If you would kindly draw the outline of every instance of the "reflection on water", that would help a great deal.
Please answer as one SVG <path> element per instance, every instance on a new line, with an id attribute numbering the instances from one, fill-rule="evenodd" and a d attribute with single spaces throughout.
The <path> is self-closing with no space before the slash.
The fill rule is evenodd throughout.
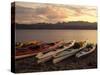
<path id="1" fill-rule="evenodd" d="M 84 40 L 89 40 L 87 41 L 96 43 L 97 37 L 97 31 L 95 30 L 16 30 L 16 41 L 22 41 L 35 40 L 39 40 L 49 42 L 60 40 L 67 40 L 65 41 L 71 40 L 75 40 L 79 41 Z"/>

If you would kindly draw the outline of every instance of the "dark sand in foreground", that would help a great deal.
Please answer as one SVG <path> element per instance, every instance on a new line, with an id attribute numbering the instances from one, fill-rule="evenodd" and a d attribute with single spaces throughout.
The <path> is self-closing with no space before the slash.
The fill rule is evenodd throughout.
<path id="1" fill-rule="evenodd" d="M 15 61 L 15 69 L 16 71 L 14 72 L 18 73 L 33 72 L 41 72 L 46 71 L 44 72 L 49 71 L 55 71 L 68 70 L 83 69 L 90 69 L 97 68 L 97 49 L 92 53 L 90 54 L 78 59 L 79 58 L 76 58 L 73 56 L 66 59 L 56 64 L 54 64 L 53 65 L 52 60 L 44 63 L 38 64 L 36 64 L 33 57 L 30 57 L 18 60 Z"/>

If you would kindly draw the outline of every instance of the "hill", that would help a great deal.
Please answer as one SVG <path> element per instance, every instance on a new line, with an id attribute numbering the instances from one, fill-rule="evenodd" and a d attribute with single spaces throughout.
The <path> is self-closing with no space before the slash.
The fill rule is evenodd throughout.
<path id="1" fill-rule="evenodd" d="M 86 22 L 78 21 L 76 22 L 71 22 L 65 23 L 67 22 L 53 24 L 49 23 L 44 23 L 30 24 L 17 24 L 16 22 L 16 29 L 97 29 L 97 23 L 92 23 Z"/>

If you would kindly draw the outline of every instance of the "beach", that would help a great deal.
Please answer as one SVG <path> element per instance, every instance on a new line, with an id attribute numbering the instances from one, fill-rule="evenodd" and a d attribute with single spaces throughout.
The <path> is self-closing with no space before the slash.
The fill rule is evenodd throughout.
<path id="1" fill-rule="evenodd" d="M 61 62 L 54 64 L 53 65 L 52 60 L 49 61 L 44 63 L 38 64 L 36 63 L 34 57 L 32 56 L 33 57 L 22 58 L 24 59 L 15 60 L 15 72 L 18 73 L 34 72 L 42 72 L 51 71 L 55 71 L 70 70 L 77 70 L 82 69 L 80 70 L 85 69 L 96 69 L 97 67 L 97 49 L 96 47 L 95 51 L 88 55 L 84 56 L 80 58 L 76 58 L 75 56 L 72 56 L 66 59 L 61 61 Z"/>

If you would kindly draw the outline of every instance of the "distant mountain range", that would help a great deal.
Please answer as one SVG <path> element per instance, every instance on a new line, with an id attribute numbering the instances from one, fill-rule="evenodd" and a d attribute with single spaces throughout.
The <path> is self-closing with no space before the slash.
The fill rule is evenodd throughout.
<path id="1" fill-rule="evenodd" d="M 78 21 L 66 22 L 59 22 L 54 24 L 50 23 L 44 23 L 30 24 L 21 24 L 15 23 L 15 3 L 12 3 L 11 6 L 11 24 L 14 25 L 16 24 L 16 29 L 92 29 L 96 30 L 97 28 L 97 23 L 96 22 L 92 23 L 82 21 Z M 24 9 L 24 10 L 28 9 L 30 11 L 34 11 L 28 8 L 26 8 L 18 7 L 17 5 L 17 9 L 21 8 L 20 9 L 20 10 Z"/>
<path id="2" fill-rule="evenodd" d="M 67 22 L 59 23 L 61 22 L 54 24 L 48 23 L 44 23 L 30 24 L 17 24 L 16 22 L 16 29 L 92 29 L 96 30 L 97 28 L 97 23 L 96 22 L 94 23 L 85 22 L 81 21 L 77 21 L 75 22 L 71 22 L 65 23 Z"/>

